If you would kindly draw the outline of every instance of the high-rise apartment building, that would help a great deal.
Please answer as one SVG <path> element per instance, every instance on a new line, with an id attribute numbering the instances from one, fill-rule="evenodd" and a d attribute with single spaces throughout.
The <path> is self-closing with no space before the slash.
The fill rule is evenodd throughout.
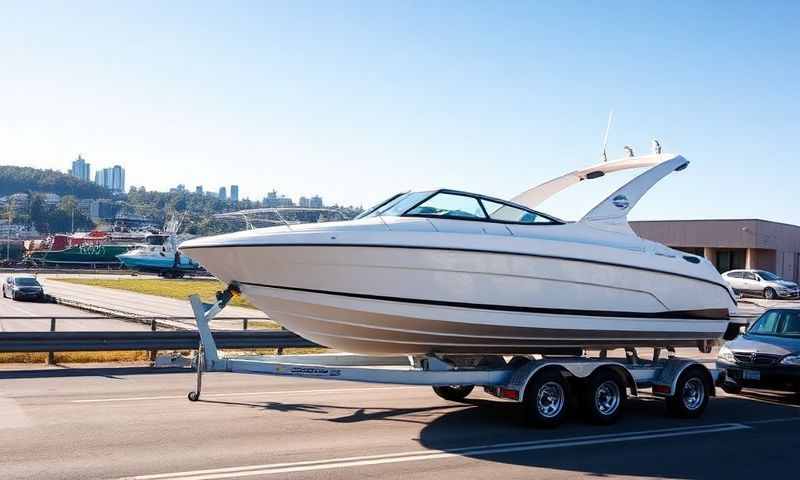
<path id="1" fill-rule="evenodd" d="M 79 155 L 77 159 L 72 162 L 72 166 L 70 170 L 70 175 L 85 181 L 90 181 L 90 164 L 87 162 Z"/>
<path id="2" fill-rule="evenodd" d="M 116 165 L 110 168 L 106 168 L 96 171 L 95 176 L 95 183 L 106 188 L 116 193 L 121 193 L 125 191 L 125 171 L 121 166 Z"/>

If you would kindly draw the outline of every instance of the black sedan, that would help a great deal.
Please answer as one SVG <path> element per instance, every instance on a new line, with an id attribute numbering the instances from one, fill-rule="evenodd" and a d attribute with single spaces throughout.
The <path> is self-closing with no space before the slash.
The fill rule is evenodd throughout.
<path id="1" fill-rule="evenodd" d="M 717 360 L 717 367 L 725 371 L 727 380 L 722 389 L 729 393 L 738 393 L 742 387 L 750 387 L 795 392 L 800 401 L 800 310 L 782 309 L 771 309 L 762 314 L 745 333 L 721 347 Z"/>
<path id="2" fill-rule="evenodd" d="M 14 300 L 45 300 L 45 294 L 42 286 L 35 277 L 29 276 L 13 275 L 6 278 L 2 286 L 2 293 L 4 298 L 10 298 Z"/>

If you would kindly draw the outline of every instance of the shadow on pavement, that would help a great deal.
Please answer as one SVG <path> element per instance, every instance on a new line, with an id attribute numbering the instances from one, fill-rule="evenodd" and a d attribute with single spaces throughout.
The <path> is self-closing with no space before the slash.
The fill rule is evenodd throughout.
<path id="1" fill-rule="evenodd" d="M 713 399 L 703 417 L 694 421 L 666 417 L 663 400 L 651 397 L 632 399 L 627 403 L 623 418 L 615 426 L 589 426 L 578 416 L 574 416 L 558 429 L 544 430 L 521 427 L 512 409 L 500 404 L 463 409 L 439 416 L 422 430 L 419 441 L 427 449 L 446 450 L 521 442 L 561 443 L 598 435 L 614 437 L 625 433 L 728 424 L 742 424 L 744 429 L 638 440 L 599 442 L 587 445 L 521 448 L 517 451 L 474 455 L 476 459 L 520 466 L 570 471 L 580 475 L 605 476 L 619 475 L 695 479 L 741 478 L 746 477 L 779 478 L 786 475 L 788 462 L 795 462 L 796 433 L 800 421 L 758 423 L 763 420 L 800 418 L 800 406 L 792 403 L 793 397 L 772 396 L 766 401 L 760 399 L 726 396 Z"/>
<path id="2" fill-rule="evenodd" d="M 343 416 L 321 419 L 323 420 L 338 423 L 353 423 L 382 420 L 421 423 L 427 424 L 436 412 L 463 408 L 463 405 L 441 405 L 413 408 L 386 408 L 364 407 L 302 403 L 264 402 L 243 402 L 216 400 L 210 400 L 201 398 L 199 402 L 214 404 L 245 407 L 267 411 L 286 412 L 300 412 L 327 415 L 334 414 L 338 411 L 345 412 Z"/>

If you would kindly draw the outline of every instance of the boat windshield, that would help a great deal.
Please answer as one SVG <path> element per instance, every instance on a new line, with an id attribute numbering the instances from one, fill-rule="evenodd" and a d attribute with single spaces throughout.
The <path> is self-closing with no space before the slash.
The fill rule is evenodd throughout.
<path id="1" fill-rule="evenodd" d="M 491 199 L 481 196 L 458 191 L 440 190 L 404 213 L 404 215 L 469 220 L 477 220 L 504 223 L 527 224 L 561 224 L 561 222 L 532 210 L 496 199 Z"/>
<path id="2" fill-rule="evenodd" d="M 162 245 L 164 244 L 167 237 L 163 235 L 148 235 L 145 240 L 146 244 L 156 246 Z"/>
<path id="3" fill-rule="evenodd" d="M 427 192 L 410 192 L 394 196 L 388 200 L 377 206 L 372 208 L 357 218 L 363 218 L 379 216 L 399 216 L 432 194 L 429 191 Z"/>

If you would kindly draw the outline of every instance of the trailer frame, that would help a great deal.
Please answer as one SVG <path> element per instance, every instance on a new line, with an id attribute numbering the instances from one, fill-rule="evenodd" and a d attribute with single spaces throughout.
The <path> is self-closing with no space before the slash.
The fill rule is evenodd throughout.
<path id="1" fill-rule="evenodd" d="M 637 397 L 640 389 L 649 388 L 654 395 L 665 398 L 668 411 L 681 417 L 698 417 L 704 412 L 709 397 L 716 395 L 715 387 L 724 380 L 724 374 L 695 360 L 675 357 L 673 349 L 667 349 L 667 357 L 663 359 L 661 349 L 655 349 L 652 359 L 640 359 L 635 349 L 627 349 L 625 359 L 609 358 L 604 350 L 597 357 L 579 356 L 552 356 L 537 358 L 530 356 L 517 356 L 506 362 L 503 357 L 491 356 L 476 364 L 458 362 L 449 357 L 435 355 L 382 357 L 347 354 L 228 356 L 220 355 L 209 324 L 237 292 L 235 286 L 217 294 L 217 302 L 204 304 L 198 295 L 191 295 L 190 300 L 200 336 L 196 365 L 196 387 L 188 395 L 189 400 L 197 401 L 201 398 L 203 372 L 223 372 L 273 375 L 373 383 L 431 386 L 438 395 L 449 400 L 463 400 L 475 386 L 483 387 L 485 392 L 499 398 L 523 404 L 527 423 L 539 426 L 554 426 L 562 422 L 570 397 L 582 397 L 583 406 L 594 423 L 612 423 L 618 416 L 628 392 Z M 547 414 L 560 405 L 555 415 Z"/>

